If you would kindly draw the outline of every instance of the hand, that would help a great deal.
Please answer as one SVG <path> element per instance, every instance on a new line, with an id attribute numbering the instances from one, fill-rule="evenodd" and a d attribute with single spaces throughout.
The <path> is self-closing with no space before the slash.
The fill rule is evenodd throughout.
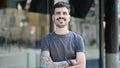
<path id="1" fill-rule="evenodd" d="M 77 64 L 76 60 L 71 60 L 74 66 L 75 65 Z"/>
<path id="2" fill-rule="evenodd" d="M 69 66 L 65 68 L 75 68 L 75 64 L 76 66 L 77 64 L 76 60 L 71 60 L 73 64 L 73 66 Z"/>

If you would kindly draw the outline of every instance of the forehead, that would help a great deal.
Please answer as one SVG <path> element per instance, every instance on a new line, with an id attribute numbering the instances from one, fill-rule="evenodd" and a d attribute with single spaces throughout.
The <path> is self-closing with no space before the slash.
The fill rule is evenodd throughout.
<path id="1" fill-rule="evenodd" d="M 68 9 L 65 7 L 57 7 L 59 8 L 55 8 L 55 12 L 65 12 L 69 13 Z"/>

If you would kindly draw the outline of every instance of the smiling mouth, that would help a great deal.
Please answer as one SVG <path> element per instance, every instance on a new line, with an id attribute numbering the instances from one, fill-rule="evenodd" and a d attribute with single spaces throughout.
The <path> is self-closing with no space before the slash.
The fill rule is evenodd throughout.
<path id="1" fill-rule="evenodd" d="M 67 20 L 64 18 L 57 18 L 58 21 L 62 20 L 61 19 L 65 21 Z"/>
<path id="2" fill-rule="evenodd" d="M 66 21 L 63 19 L 58 19 L 58 21 Z"/>
<path id="3" fill-rule="evenodd" d="M 64 22 L 59 22 L 62 24 Z"/>

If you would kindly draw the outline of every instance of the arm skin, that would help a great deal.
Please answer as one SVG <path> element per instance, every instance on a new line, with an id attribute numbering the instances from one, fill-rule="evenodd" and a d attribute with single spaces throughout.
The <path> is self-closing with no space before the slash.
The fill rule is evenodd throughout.
<path id="1" fill-rule="evenodd" d="M 65 61 L 57 62 L 53 62 L 50 56 L 50 55 L 49 51 L 44 51 L 41 53 L 40 62 L 41 66 L 43 64 L 48 64 L 61 65 L 66 68 L 67 66 L 68 68 L 68 63 Z"/>
<path id="2" fill-rule="evenodd" d="M 77 52 L 77 56 L 76 54 L 77 59 L 76 60 L 72 59 L 74 60 L 70 60 L 73 62 L 74 66 L 70 66 L 68 67 L 68 64 L 66 61 L 57 62 L 53 62 L 50 56 L 50 55 L 49 51 L 43 51 L 41 55 L 41 59 L 39 60 L 41 60 L 41 64 L 44 63 L 53 64 L 62 65 L 60 64 L 64 65 L 65 68 L 67 67 L 68 68 L 82 68 L 86 68 L 86 60 L 84 52 Z"/>
<path id="3" fill-rule="evenodd" d="M 75 66 L 70 66 L 66 68 L 86 68 L 86 58 L 84 52 L 77 52 L 76 58 L 77 56 L 76 62 L 77 60 L 76 64 L 73 65 Z"/>

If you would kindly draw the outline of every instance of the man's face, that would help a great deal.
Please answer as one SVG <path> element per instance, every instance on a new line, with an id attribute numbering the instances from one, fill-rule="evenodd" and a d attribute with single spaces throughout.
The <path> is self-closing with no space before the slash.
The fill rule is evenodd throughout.
<path id="1" fill-rule="evenodd" d="M 68 25 L 70 20 L 70 17 L 68 9 L 65 7 L 58 7 L 60 8 L 55 8 L 53 16 L 52 15 L 53 20 L 57 27 L 62 28 Z"/>

